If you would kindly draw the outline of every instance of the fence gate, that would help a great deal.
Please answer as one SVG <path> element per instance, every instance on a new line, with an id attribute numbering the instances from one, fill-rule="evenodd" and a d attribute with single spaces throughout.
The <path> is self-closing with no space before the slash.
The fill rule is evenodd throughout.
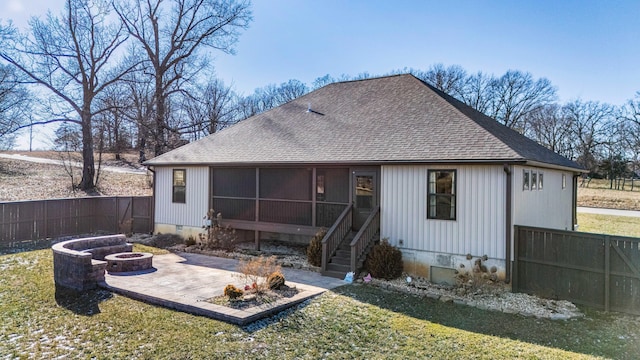
<path id="1" fill-rule="evenodd" d="M 514 252 L 513 291 L 527 293 L 543 297 L 560 299 L 601 309 L 640 315 L 640 239 L 624 237 L 538 228 L 515 226 Z"/>

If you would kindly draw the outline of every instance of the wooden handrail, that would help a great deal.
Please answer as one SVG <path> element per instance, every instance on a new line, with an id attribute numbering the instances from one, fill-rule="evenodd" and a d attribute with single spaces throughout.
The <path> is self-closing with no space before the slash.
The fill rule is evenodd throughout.
<path id="1" fill-rule="evenodd" d="M 350 271 L 356 272 L 358 263 L 366 250 L 373 241 L 380 228 L 380 208 L 378 205 L 366 220 L 361 228 L 350 243 L 351 251 Z"/>
<path id="2" fill-rule="evenodd" d="M 326 271 L 328 262 L 331 255 L 336 251 L 342 240 L 349 231 L 351 231 L 352 225 L 352 218 L 351 214 L 353 206 L 351 202 L 343 211 L 331 228 L 327 232 L 322 241 L 322 254 L 321 271 Z"/>

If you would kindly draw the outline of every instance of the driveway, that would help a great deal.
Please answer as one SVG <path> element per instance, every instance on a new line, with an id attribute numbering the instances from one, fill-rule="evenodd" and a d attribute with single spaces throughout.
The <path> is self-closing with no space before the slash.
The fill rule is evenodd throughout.
<path id="1" fill-rule="evenodd" d="M 630 210 L 607 209 L 603 208 L 579 207 L 577 207 L 577 212 L 584 213 L 596 214 L 616 216 L 636 217 L 640 217 L 640 211 Z"/>
<path id="2" fill-rule="evenodd" d="M 64 162 L 61 160 L 50 159 L 34 157 L 18 154 L 0 153 L 0 158 L 5 158 L 15 160 L 25 161 L 37 163 L 60 165 L 64 165 Z M 122 167 L 114 166 L 109 166 L 101 165 L 100 170 L 108 171 L 112 172 L 134 174 L 146 174 L 146 169 L 142 168 L 138 169 Z M 71 165 L 77 167 L 81 167 L 84 165 L 80 162 L 71 162 Z"/>

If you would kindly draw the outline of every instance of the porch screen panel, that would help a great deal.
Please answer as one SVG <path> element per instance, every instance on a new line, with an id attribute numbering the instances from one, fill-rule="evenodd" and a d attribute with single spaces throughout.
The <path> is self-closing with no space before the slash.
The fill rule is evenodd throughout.
<path id="1" fill-rule="evenodd" d="M 212 206 L 216 213 L 221 212 L 224 219 L 256 221 L 256 172 L 255 168 L 212 168 L 211 173 L 212 185 L 211 183 L 212 202 Z"/>
<path id="2" fill-rule="evenodd" d="M 255 168 L 212 168 L 212 193 L 214 197 L 219 196 L 245 198 L 255 198 L 256 192 L 256 183 Z"/>
<path id="3" fill-rule="evenodd" d="M 213 197 L 213 208 L 216 214 L 221 212 L 223 219 L 246 220 L 253 221 L 255 220 L 255 199 L 242 199 L 220 198 Z"/>
<path id="4" fill-rule="evenodd" d="M 302 200 L 311 200 L 311 182 L 312 170 L 305 168 L 260 168 L 260 198 L 267 199 Z"/>
<path id="5" fill-rule="evenodd" d="M 317 169 L 317 177 L 323 177 L 324 183 L 323 189 L 316 189 L 317 192 L 324 191 L 323 196 L 318 196 L 316 200 L 320 201 L 340 203 L 349 203 L 349 191 L 350 187 L 349 178 L 349 171 L 347 168 L 337 169 Z"/>
<path id="6" fill-rule="evenodd" d="M 280 201 L 274 200 L 260 200 L 259 206 L 260 208 L 260 221 L 270 222 L 284 224 L 304 225 L 308 226 L 312 226 L 312 204 L 308 202 Z"/>
<path id="7" fill-rule="evenodd" d="M 349 204 L 344 204 L 326 203 L 318 202 L 316 205 L 316 226 L 330 228 L 336 221 L 340 215 L 345 209 Z"/>

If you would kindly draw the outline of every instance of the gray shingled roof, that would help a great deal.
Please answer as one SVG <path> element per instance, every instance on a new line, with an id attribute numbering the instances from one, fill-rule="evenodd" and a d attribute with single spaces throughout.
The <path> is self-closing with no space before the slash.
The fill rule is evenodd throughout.
<path id="1" fill-rule="evenodd" d="M 580 170 L 579 165 L 545 148 L 414 77 L 408 74 L 330 84 L 283 105 L 240 122 L 231 127 L 147 161 L 145 165 L 228 164 L 281 164 L 364 163 L 509 162 L 531 161 Z M 307 111 L 309 104 L 312 111 Z"/>

